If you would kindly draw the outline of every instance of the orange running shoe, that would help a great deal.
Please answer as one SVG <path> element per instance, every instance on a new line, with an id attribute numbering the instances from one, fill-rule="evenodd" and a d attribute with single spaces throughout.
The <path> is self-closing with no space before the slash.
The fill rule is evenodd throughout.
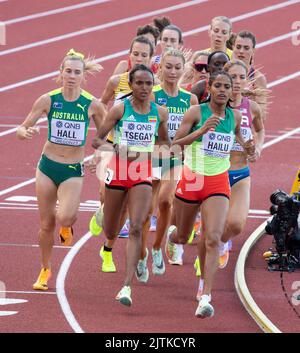
<path id="1" fill-rule="evenodd" d="M 42 268 L 40 272 L 39 276 L 37 280 L 33 285 L 33 289 L 36 290 L 41 290 L 45 291 L 48 290 L 48 285 L 47 283 L 51 276 L 51 270 L 46 268 Z"/>
<path id="2" fill-rule="evenodd" d="M 71 227 L 61 227 L 59 232 L 60 242 L 63 246 L 71 246 L 73 241 L 73 228 Z"/>
<path id="3" fill-rule="evenodd" d="M 226 249 L 223 254 L 224 255 L 219 256 L 219 269 L 223 269 L 227 266 L 229 258 L 229 251 L 230 250 Z"/>

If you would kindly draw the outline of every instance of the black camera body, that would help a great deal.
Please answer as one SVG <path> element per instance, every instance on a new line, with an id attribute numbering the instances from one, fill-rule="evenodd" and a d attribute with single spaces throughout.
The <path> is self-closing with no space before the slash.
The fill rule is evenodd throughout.
<path id="1" fill-rule="evenodd" d="M 270 211 L 273 216 L 272 220 L 268 222 L 265 228 L 266 233 L 274 236 L 276 248 L 276 253 L 273 253 L 272 256 L 267 259 L 269 267 L 269 270 L 276 271 L 294 271 L 295 268 L 300 268 L 300 228 L 299 224 L 300 202 L 300 192 L 290 195 L 279 189 L 270 196 L 270 200 L 272 204 Z"/>

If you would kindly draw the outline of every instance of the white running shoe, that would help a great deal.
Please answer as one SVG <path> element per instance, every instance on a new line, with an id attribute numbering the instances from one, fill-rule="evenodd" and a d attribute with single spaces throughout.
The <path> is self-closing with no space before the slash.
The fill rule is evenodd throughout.
<path id="1" fill-rule="evenodd" d="M 181 265 L 183 264 L 183 260 L 182 258 L 184 250 L 182 244 L 178 244 L 172 243 L 169 239 L 170 236 L 176 228 L 176 226 L 172 225 L 171 225 L 167 231 L 167 235 L 165 247 L 165 251 L 168 259 L 168 262 L 173 265 Z"/>
<path id="2" fill-rule="evenodd" d="M 146 255 L 144 259 L 143 260 L 139 260 L 137 266 L 135 273 L 136 277 L 139 282 L 145 283 L 148 281 L 149 277 L 149 272 L 147 266 L 148 253 L 148 249 L 146 249 Z"/>
<path id="3" fill-rule="evenodd" d="M 152 273 L 155 275 L 163 275 L 165 272 L 165 265 L 161 249 L 158 250 L 152 249 L 152 257 L 153 261 L 152 266 Z"/>
<path id="4" fill-rule="evenodd" d="M 150 222 L 150 226 L 149 231 L 156 231 L 157 223 L 157 218 L 156 216 L 152 216 Z"/>
<path id="5" fill-rule="evenodd" d="M 117 300 L 122 304 L 127 306 L 131 306 L 132 304 L 131 294 L 131 290 L 130 286 L 123 286 L 119 293 L 117 294 L 116 299 Z"/>
<path id="6" fill-rule="evenodd" d="M 210 305 L 211 295 L 202 295 L 199 302 L 198 306 L 194 315 L 200 318 L 209 318 L 213 316 L 214 314 L 214 309 L 212 305 L 211 304 Z"/>

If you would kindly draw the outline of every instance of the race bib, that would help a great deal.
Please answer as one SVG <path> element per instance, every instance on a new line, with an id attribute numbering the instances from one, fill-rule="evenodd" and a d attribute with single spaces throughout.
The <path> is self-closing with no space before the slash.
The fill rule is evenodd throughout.
<path id="1" fill-rule="evenodd" d="M 184 114 L 177 114 L 169 113 L 168 120 L 168 124 L 167 122 L 168 128 L 168 134 L 171 140 L 172 139 L 175 137 L 176 132 L 180 126 L 183 119 Z"/>
<path id="2" fill-rule="evenodd" d="M 154 143 L 156 122 L 144 122 L 142 123 L 130 121 L 124 121 L 123 126 L 121 130 L 121 135 L 120 144 L 127 146 L 130 148 L 134 147 L 137 148 L 145 149 L 152 152 Z"/>
<path id="3" fill-rule="evenodd" d="M 213 131 L 209 131 L 208 133 L 204 134 L 202 139 L 203 145 L 204 154 L 205 156 L 221 158 L 227 158 L 232 148 L 234 141 L 234 136 L 233 134 L 221 133 Z"/>
<path id="4" fill-rule="evenodd" d="M 51 132 L 50 141 L 54 143 L 59 144 L 74 146 L 80 146 L 84 143 L 85 137 L 85 122 L 72 121 L 68 121 L 52 118 L 51 123 Z"/>
<path id="5" fill-rule="evenodd" d="M 241 127 L 241 133 L 245 142 L 252 138 L 252 132 L 250 127 Z M 232 151 L 234 151 L 243 152 L 244 150 L 242 146 L 237 142 L 235 140 L 234 146 L 233 144 Z"/>

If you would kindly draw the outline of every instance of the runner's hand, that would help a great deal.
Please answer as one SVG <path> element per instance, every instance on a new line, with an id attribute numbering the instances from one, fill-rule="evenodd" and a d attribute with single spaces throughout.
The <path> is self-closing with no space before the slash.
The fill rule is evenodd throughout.
<path id="1" fill-rule="evenodd" d="M 40 130 L 40 127 L 34 126 L 32 127 L 27 127 L 29 128 L 23 127 L 22 129 L 21 136 L 25 139 L 31 140 L 32 139 L 34 135 L 39 134 Z"/>
<path id="2" fill-rule="evenodd" d="M 201 132 L 201 136 L 209 131 L 214 131 L 217 126 L 220 122 L 220 118 L 214 115 L 213 115 L 207 119 L 204 124 L 199 131 Z"/>

